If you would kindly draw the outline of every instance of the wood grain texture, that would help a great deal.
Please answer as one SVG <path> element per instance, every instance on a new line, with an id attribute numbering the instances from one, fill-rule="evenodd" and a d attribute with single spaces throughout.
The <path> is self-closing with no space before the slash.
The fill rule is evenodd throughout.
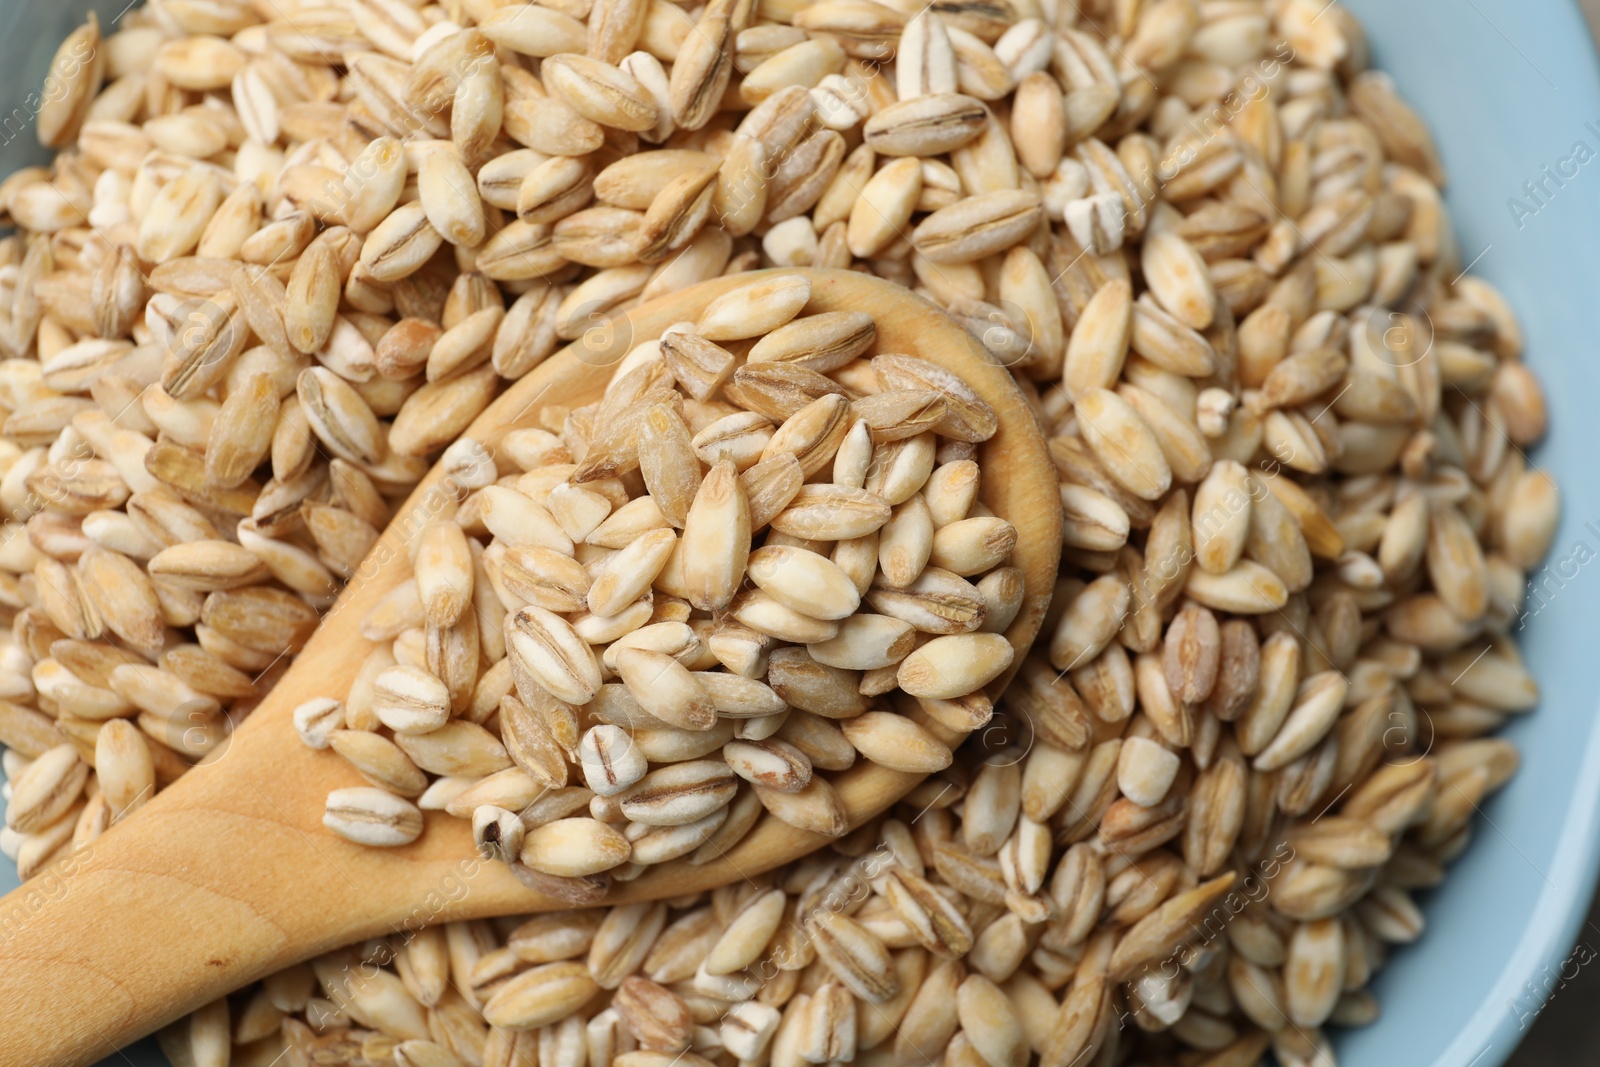
<path id="1" fill-rule="evenodd" d="M 191 771 L 130 819 L 0 901 L 0 1067 L 73 1067 L 91 1062 L 207 1001 L 286 965 L 359 939 L 423 924 L 561 907 L 523 887 L 504 867 L 474 857 L 467 822 L 433 812 L 419 841 L 402 849 L 368 849 L 334 836 L 320 825 L 324 798 L 331 789 L 363 783 L 335 754 L 308 750 L 292 731 L 291 710 L 312 695 L 344 695 L 370 647 L 357 625 L 376 600 L 410 574 L 405 537 L 454 504 L 437 467 L 419 486 L 289 671 L 216 759 Z M 866 310 L 878 322 L 877 352 L 911 352 L 958 372 L 996 409 L 1001 430 L 981 448 L 984 504 L 1019 528 L 1014 561 L 1025 573 L 1026 603 L 1006 636 L 1022 654 L 1039 629 L 1052 590 L 1061 547 L 1057 480 L 1033 416 L 1006 369 L 995 365 L 972 337 L 931 304 L 887 282 L 850 272 L 813 271 L 811 311 Z M 491 444 L 547 404 L 583 405 L 600 396 L 615 361 L 636 341 L 655 336 L 669 323 L 693 318 L 713 297 L 750 279 L 750 274 L 707 282 L 599 326 L 514 385 L 477 420 L 468 435 Z M 762 872 L 821 845 L 824 839 L 766 818 L 723 859 L 697 868 L 676 861 L 614 888 L 610 901 L 678 896 Z M 917 776 L 860 764 L 836 779 L 855 825 L 883 810 L 916 784 Z"/>

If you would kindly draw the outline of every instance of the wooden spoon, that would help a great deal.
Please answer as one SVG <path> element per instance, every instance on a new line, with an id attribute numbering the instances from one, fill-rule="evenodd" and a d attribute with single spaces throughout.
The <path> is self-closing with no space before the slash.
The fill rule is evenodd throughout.
<path id="1" fill-rule="evenodd" d="M 322 828 L 323 804 L 330 789 L 365 783 L 343 759 L 307 748 L 294 733 L 290 712 L 310 696 L 343 696 L 372 644 L 360 635 L 359 622 L 382 595 L 411 574 L 405 538 L 456 497 L 437 465 L 419 485 L 288 672 L 234 734 L 229 748 L 163 791 L 131 818 L 0 900 L 0 1067 L 88 1064 L 224 993 L 298 961 L 358 940 L 432 923 L 556 909 L 569 905 L 529 890 L 502 865 L 476 858 L 467 822 L 432 812 L 422 838 L 402 849 L 355 846 Z M 1013 560 L 1025 577 L 1025 604 L 1006 635 L 1021 656 L 1038 632 L 1053 586 L 1061 545 L 1057 478 L 1032 412 L 1012 379 L 968 333 L 928 302 L 897 286 L 858 272 L 801 270 L 814 284 L 808 311 L 866 310 L 877 320 L 877 352 L 911 352 L 954 371 L 982 395 L 999 417 L 999 433 L 980 447 L 983 503 L 1019 530 Z M 580 406 L 599 398 L 622 354 L 674 322 L 694 319 L 713 298 L 756 277 L 745 274 L 707 282 L 609 319 L 515 384 L 476 420 L 467 435 L 490 444 L 549 404 Z M 613 888 L 606 903 L 682 896 L 765 871 L 821 846 L 825 839 L 766 816 L 724 859 L 695 867 L 676 860 Z M 889 807 L 920 779 L 863 762 L 834 779 L 855 826 Z"/>

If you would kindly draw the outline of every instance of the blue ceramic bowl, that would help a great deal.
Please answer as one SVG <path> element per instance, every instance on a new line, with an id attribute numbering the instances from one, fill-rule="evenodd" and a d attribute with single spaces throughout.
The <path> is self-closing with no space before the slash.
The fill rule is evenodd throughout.
<path id="1" fill-rule="evenodd" d="M 1336 1033 L 1340 1061 L 1353 1067 L 1492 1067 L 1508 1057 L 1547 996 L 1585 957 L 1570 957 L 1600 864 L 1600 661 L 1590 628 L 1600 608 L 1600 507 L 1600 362 L 1595 353 L 1600 333 L 1600 68 L 1586 27 L 1571 0 L 1347 0 L 1369 30 L 1375 65 L 1392 73 L 1403 94 L 1433 126 L 1450 179 L 1448 194 L 1465 262 L 1504 291 L 1526 329 L 1528 359 L 1546 386 L 1552 430 L 1533 459 L 1555 474 L 1564 496 L 1564 517 L 1545 571 L 1536 576 L 1546 601 L 1519 637 L 1544 695 L 1539 709 L 1504 731 L 1524 755 L 1520 774 L 1482 810 L 1474 840 L 1444 886 L 1422 901 L 1429 927 L 1419 943 L 1398 952 L 1374 984 L 1384 1018 L 1365 1030 Z M 0 173 L 44 158 L 33 137 L 30 94 L 36 93 L 56 45 L 92 5 L 109 27 L 128 0 L 50 5 L 4 0 L 0 10 L 0 101 L 16 109 L 0 115 Z M 106 1060 L 102 1067 L 163 1067 L 163 1059 L 149 1041 Z M 0 873 L 0 891 L 16 884 L 8 865 Z"/>

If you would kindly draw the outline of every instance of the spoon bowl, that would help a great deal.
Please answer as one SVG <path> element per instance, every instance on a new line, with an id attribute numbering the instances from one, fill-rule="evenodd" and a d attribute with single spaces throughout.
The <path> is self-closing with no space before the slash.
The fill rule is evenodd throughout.
<path id="1" fill-rule="evenodd" d="M 219 754 L 189 772 L 128 819 L 0 901 L 0 1067 L 62 1067 L 87 1063 L 229 991 L 299 961 L 361 939 L 442 922 L 561 909 L 572 904 L 528 889 L 505 866 L 476 856 L 468 822 L 431 811 L 422 837 L 406 847 L 379 850 L 351 843 L 322 828 L 323 807 L 330 790 L 365 783 L 342 758 L 305 747 L 293 729 L 292 709 L 313 696 L 344 696 L 373 644 L 361 635 L 359 623 L 384 594 L 411 575 L 407 539 L 457 500 L 458 488 L 437 464 L 405 503 L 295 662 Z M 1000 430 L 979 448 L 983 503 L 1019 531 L 1011 562 L 1024 574 L 1024 604 L 1005 635 L 1021 659 L 1041 626 L 1055 580 L 1062 534 L 1057 479 L 1033 413 L 1011 376 L 962 328 L 932 304 L 888 282 L 853 272 L 806 270 L 813 287 L 808 311 L 865 310 L 877 321 L 876 352 L 910 352 L 958 374 L 994 408 Z M 712 299 L 758 276 L 745 274 L 706 282 L 605 320 L 508 389 L 465 433 L 491 447 L 510 429 L 529 423 L 544 404 L 580 406 L 598 399 L 627 350 L 676 322 L 694 319 Z M 613 886 L 599 904 L 675 897 L 739 881 L 810 852 L 829 840 L 766 815 L 722 858 L 696 867 L 678 859 Z M 921 777 L 863 762 L 833 778 L 854 827 L 883 811 L 914 787 Z M 997 697 L 1011 672 L 988 687 Z"/>

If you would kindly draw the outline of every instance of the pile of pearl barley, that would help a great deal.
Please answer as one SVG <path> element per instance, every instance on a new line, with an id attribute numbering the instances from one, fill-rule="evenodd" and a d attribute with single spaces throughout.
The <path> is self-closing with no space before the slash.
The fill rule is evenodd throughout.
<path id="1" fill-rule="evenodd" d="M 1423 922 L 1411 897 L 1469 843 L 1475 807 L 1516 769 L 1511 745 L 1485 736 L 1537 699 L 1512 637 L 1559 514 L 1555 487 L 1523 454 L 1544 433 L 1544 405 L 1505 300 L 1461 266 L 1427 129 L 1368 62 L 1364 34 L 1345 10 L 1316 0 L 1120 3 L 662 3 L 201 5 L 165 0 L 74 34 L 58 53 L 37 122 L 58 159 L 0 184 L 0 207 L 20 232 L 0 243 L 0 405 L 6 409 L 0 592 L 15 624 L 0 658 L 0 729 L 13 813 L 0 840 L 27 876 L 98 833 L 215 746 L 276 678 L 406 490 L 498 391 L 601 315 L 709 277 L 759 266 L 854 266 L 903 283 L 946 307 L 1035 389 L 1061 480 L 1069 543 L 1052 626 L 984 736 L 893 813 L 778 873 L 701 898 L 569 915 L 564 926 L 470 923 L 346 950 L 212 1005 L 163 1036 L 177 1063 L 304 1062 L 652 1067 L 692 1055 L 715 1063 L 865 1060 L 1004 1066 L 1101 1062 L 1332 1063 L 1325 1025 L 1363 1025 L 1378 1014 L 1365 981 Z"/>
<path id="2" fill-rule="evenodd" d="M 700 864 L 723 855 L 750 831 L 763 808 L 790 825 L 836 838 L 850 830 L 849 814 L 826 774 L 867 762 L 921 775 L 950 766 L 952 741 L 989 722 L 994 708 L 984 689 L 1011 665 L 1016 652 L 1004 634 L 1023 606 L 1022 572 L 1007 564 L 1018 531 L 982 507 L 975 447 L 998 429 L 995 411 L 955 374 L 910 354 L 862 356 L 877 336 L 871 315 L 853 310 L 804 314 L 812 284 L 801 275 L 773 274 L 721 294 L 698 317 L 637 345 L 615 370 L 603 398 L 585 408 L 540 411 L 551 430 L 513 429 L 499 443 L 511 471 L 502 476 L 482 445 L 465 437 L 446 453 L 460 484 L 460 510 L 421 529 L 411 555 L 415 576 L 388 592 L 362 623 L 364 635 L 377 642 L 343 700 L 316 697 L 294 713 L 305 743 L 337 751 L 372 784 L 329 794 L 324 825 L 363 845 L 404 846 L 423 832 L 422 806 L 472 819 L 477 846 L 558 899 L 592 903 L 610 883 L 681 856 Z"/>

